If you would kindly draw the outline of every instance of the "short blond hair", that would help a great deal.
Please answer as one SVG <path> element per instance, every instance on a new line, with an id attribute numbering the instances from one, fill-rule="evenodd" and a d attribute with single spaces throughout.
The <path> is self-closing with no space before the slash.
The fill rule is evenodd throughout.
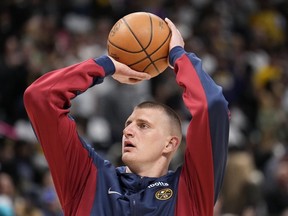
<path id="1" fill-rule="evenodd" d="M 172 130 L 180 139 L 182 138 L 181 121 L 179 115 L 170 107 L 162 103 L 154 101 L 146 101 L 139 104 L 134 108 L 137 109 L 146 108 L 157 109 L 162 110 L 166 115 L 171 123 L 171 125 L 170 125 Z"/>

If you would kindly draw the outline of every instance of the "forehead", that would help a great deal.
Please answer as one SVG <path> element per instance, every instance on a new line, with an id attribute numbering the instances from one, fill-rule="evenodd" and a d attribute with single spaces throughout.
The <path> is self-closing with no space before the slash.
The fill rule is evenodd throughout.
<path id="1" fill-rule="evenodd" d="M 163 119 L 167 120 L 167 117 L 162 109 L 158 108 L 135 108 L 131 115 L 128 118 L 128 120 L 143 119 L 141 120 L 151 121 Z"/>

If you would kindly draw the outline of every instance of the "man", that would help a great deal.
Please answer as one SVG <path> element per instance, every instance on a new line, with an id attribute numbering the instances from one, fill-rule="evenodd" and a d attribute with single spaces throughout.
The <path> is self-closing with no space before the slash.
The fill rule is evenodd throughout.
<path id="1" fill-rule="evenodd" d="M 170 44 L 169 63 L 174 68 L 177 83 L 183 87 L 183 101 L 193 116 L 187 132 L 185 157 L 183 166 L 174 171 L 168 171 L 169 164 L 181 141 L 180 123 L 176 114 L 169 108 L 154 102 L 146 102 L 137 106 L 127 120 L 123 131 L 122 150 L 122 159 L 126 166 L 115 168 L 110 162 L 103 159 L 83 140 L 78 136 L 75 123 L 69 115 L 70 100 L 94 85 L 101 83 L 105 77 L 110 75 L 119 82 L 129 84 L 134 84 L 150 78 L 148 74 L 137 72 L 107 56 L 89 60 L 45 74 L 32 84 L 25 92 L 24 99 L 27 111 L 38 139 L 41 144 L 50 167 L 56 189 L 65 215 L 78 215 L 82 216 L 91 215 L 107 216 L 118 215 L 166 215 L 190 216 L 194 215 L 213 216 L 213 207 L 217 199 L 222 182 L 226 162 L 229 124 L 227 103 L 222 94 L 221 88 L 202 70 L 200 60 L 193 54 L 184 52 L 184 43 L 181 35 L 174 25 L 169 19 L 165 19 L 173 33 Z"/>

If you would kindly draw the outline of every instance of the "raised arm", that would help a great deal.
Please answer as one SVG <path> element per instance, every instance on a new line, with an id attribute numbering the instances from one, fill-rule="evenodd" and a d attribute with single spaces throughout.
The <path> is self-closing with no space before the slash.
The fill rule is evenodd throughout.
<path id="1" fill-rule="evenodd" d="M 37 137 L 40 142 L 49 165 L 55 186 L 60 202 L 66 214 L 71 215 L 74 213 L 65 211 L 65 206 L 80 198 L 81 194 L 90 176 L 94 175 L 96 179 L 96 169 L 93 170 L 92 161 L 82 143 L 78 136 L 76 129 L 76 125 L 72 118 L 69 114 L 70 100 L 86 90 L 93 85 L 101 82 L 105 76 L 114 73 L 114 66 L 108 58 L 103 57 L 97 60 L 97 63 L 92 59 L 64 68 L 47 73 L 41 77 L 28 87 L 24 94 L 24 99 L 25 107 Z M 77 203 L 74 203 L 76 209 Z"/>
<path id="2" fill-rule="evenodd" d="M 182 211 L 181 205 L 191 205 L 190 211 L 202 216 L 209 216 L 213 215 L 213 208 L 218 196 L 222 184 L 226 163 L 229 128 L 229 115 L 228 104 L 222 93 L 222 88 L 215 83 L 208 74 L 206 74 L 202 67 L 201 60 L 195 54 L 185 52 L 180 42 L 178 46 L 174 46 L 170 52 L 170 64 L 174 66 L 174 70 L 176 74 L 176 81 L 183 89 L 183 100 L 186 106 L 192 115 L 192 119 L 188 128 L 186 140 L 186 147 L 184 163 L 179 182 L 178 201 L 178 205 L 176 209 L 178 215 L 187 215 L 187 213 Z M 169 23 L 172 28 L 176 28 L 173 24 Z"/>
<path id="3" fill-rule="evenodd" d="M 132 84 L 148 78 L 146 74 L 138 73 L 106 56 L 95 59 L 92 59 L 67 67 L 50 72 L 42 76 L 26 89 L 24 96 L 24 101 L 27 112 L 37 137 L 42 147 L 50 168 L 58 196 L 65 214 L 70 215 L 75 215 L 76 210 L 79 214 L 85 215 L 85 205 L 88 212 L 93 201 L 93 197 L 84 197 L 87 191 L 95 191 L 96 184 L 97 168 L 91 163 L 101 163 L 100 158 L 94 156 L 97 154 L 89 146 L 84 143 L 78 135 L 75 123 L 69 113 L 70 101 L 79 94 L 85 92 L 89 87 L 102 82 L 105 76 L 111 75 L 120 82 Z M 82 211 L 78 207 L 80 200 L 85 200 L 82 206 Z"/>

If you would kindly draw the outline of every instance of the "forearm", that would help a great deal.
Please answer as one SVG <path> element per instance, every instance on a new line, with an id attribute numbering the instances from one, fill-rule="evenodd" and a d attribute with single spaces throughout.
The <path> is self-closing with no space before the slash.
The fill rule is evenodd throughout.
<path id="1" fill-rule="evenodd" d="M 95 84 L 102 82 L 104 77 L 114 72 L 114 68 L 112 62 L 106 57 L 96 60 L 100 62 L 100 64 L 98 64 L 92 59 L 47 73 L 30 85 L 26 90 L 24 94 L 24 101 L 26 110 L 31 121 L 35 126 L 46 118 L 49 118 L 49 114 L 62 116 L 60 115 L 69 113 L 70 101 L 79 94 L 87 90 L 87 89 Z M 36 126 L 36 132 L 38 131 Z"/>

